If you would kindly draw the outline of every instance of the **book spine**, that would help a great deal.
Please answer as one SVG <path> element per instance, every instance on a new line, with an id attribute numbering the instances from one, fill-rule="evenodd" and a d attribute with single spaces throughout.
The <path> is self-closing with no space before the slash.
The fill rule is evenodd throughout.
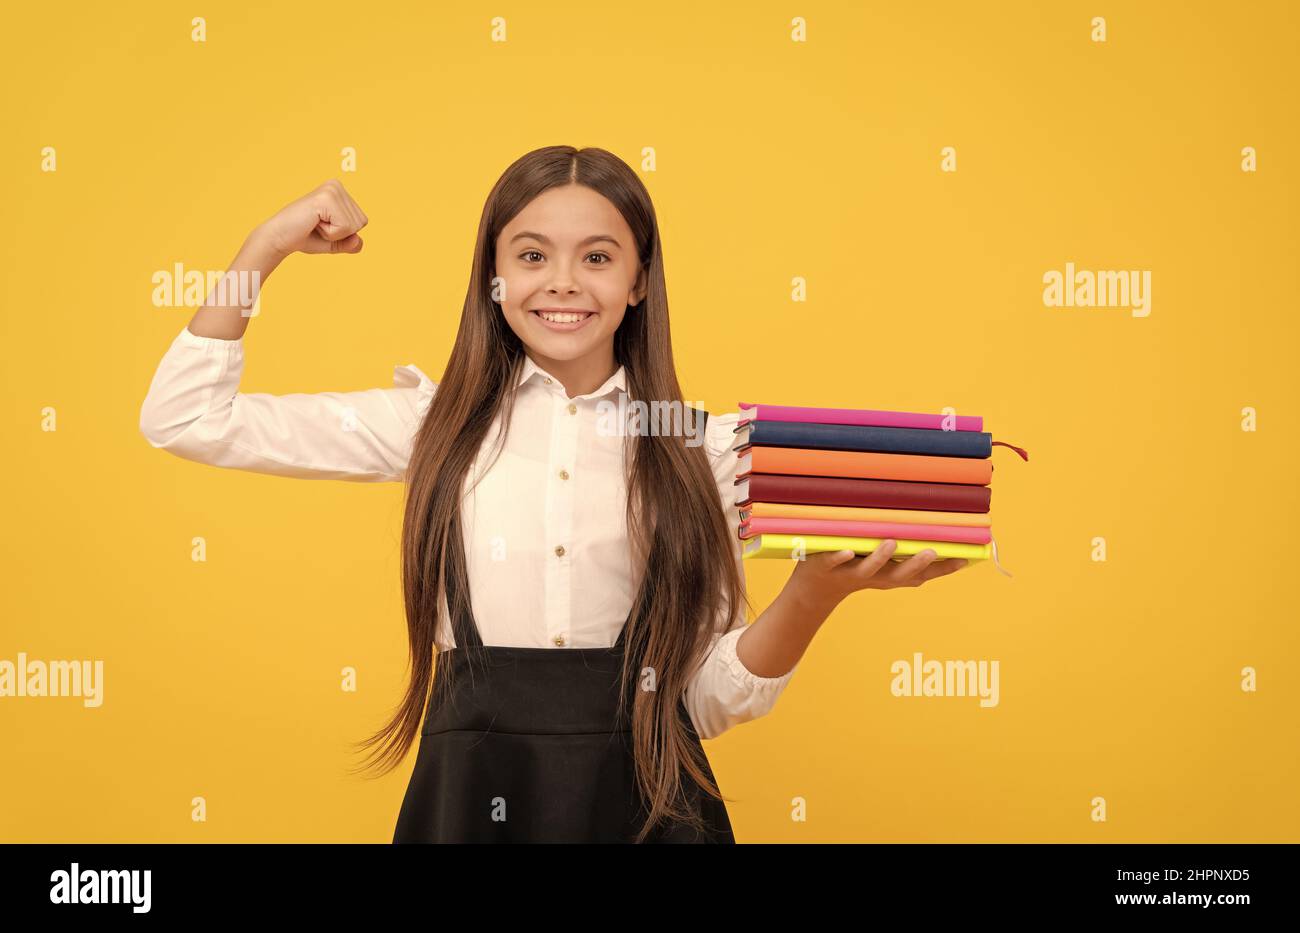
<path id="1" fill-rule="evenodd" d="M 742 506 L 749 501 L 782 502 L 799 504 L 985 513 L 990 511 L 991 487 L 955 484 L 908 482 L 852 478 L 754 473 L 748 477 L 748 499 L 737 504 Z"/>
<path id="2" fill-rule="evenodd" d="M 988 514 L 881 508 L 863 508 L 844 506 L 813 505 L 756 501 L 739 510 L 743 521 L 752 518 L 784 518 L 834 521 L 879 522 L 958 525 L 964 527 L 989 527 L 991 522 Z"/>
<path id="3" fill-rule="evenodd" d="M 843 424 L 773 421 L 756 421 L 749 427 L 748 444 L 757 446 L 802 448 L 974 458 L 987 458 L 991 456 L 992 438 L 990 433 L 967 431 L 944 431 Z"/>
<path id="4" fill-rule="evenodd" d="M 752 418 L 756 420 L 846 424 L 933 430 L 982 431 L 984 422 L 981 416 L 967 416 L 857 409 L 762 405 L 755 403 L 738 402 L 741 419 Z"/>
<path id="5" fill-rule="evenodd" d="M 942 541 L 977 544 L 991 543 L 991 527 L 984 528 L 907 523 L 833 521 L 790 519 L 756 518 L 739 525 L 739 536 L 744 539 L 767 533 L 802 535 L 821 535 Z"/>
<path id="6" fill-rule="evenodd" d="M 742 457 L 741 476 L 748 472 L 814 476 L 980 485 L 987 485 L 991 480 L 993 464 L 990 459 L 978 459 L 795 448 L 761 447 L 751 447 L 747 458 Z"/>

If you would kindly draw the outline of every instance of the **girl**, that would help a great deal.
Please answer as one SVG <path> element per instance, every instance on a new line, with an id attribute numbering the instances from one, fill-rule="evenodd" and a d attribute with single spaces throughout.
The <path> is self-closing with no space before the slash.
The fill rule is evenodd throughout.
<path id="1" fill-rule="evenodd" d="M 556 146 L 529 152 L 504 171 L 484 205 L 458 334 L 440 383 L 412 365 L 397 367 L 394 389 L 276 396 L 238 392 L 250 298 L 246 288 L 225 304 L 210 298 L 169 346 L 143 403 L 140 428 L 151 444 L 199 462 L 288 476 L 406 483 L 401 560 L 412 672 L 402 705 L 388 724 L 362 744 L 385 773 L 398 764 L 421 735 L 414 769 L 398 818 L 393 841 L 734 841 L 730 821 L 700 741 L 769 712 L 817 630 L 840 601 L 858 589 L 915 586 L 966 565 L 926 552 L 892 563 L 893 541 L 867 556 L 821 552 L 798 562 L 778 598 L 749 625 L 733 486 L 735 412 L 712 418 L 688 408 L 672 430 L 608 429 L 610 407 L 628 401 L 680 402 L 671 346 L 662 246 L 653 205 L 637 174 L 607 150 Z M 249 235 L 228 271 L 264 280 L 289 253 L 358 253 L 367 216 L 336 180 L 288 205 Z"/>

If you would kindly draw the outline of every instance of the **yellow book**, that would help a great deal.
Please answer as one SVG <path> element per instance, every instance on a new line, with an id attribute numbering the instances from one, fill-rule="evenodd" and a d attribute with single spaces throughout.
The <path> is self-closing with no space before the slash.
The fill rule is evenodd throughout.
<path id="1" fill-rule="evenodd" d="M 859 555 L 872 552 L 886 539 L 819 535 L 762 534 L 742 540 L 742 557 L 748 559 L 780 558 L 791 559 L 797 553 L 806 554 L 850 549 Z M 934 550 L 937 559 L 960 558 L 971 560 L 988 559 L 992 554 L 992 545 L 949 542 L 932 542 L 917 540 L 894 539 L 898 547 L 890 559 L 904 559 L 926 549 Z"/>

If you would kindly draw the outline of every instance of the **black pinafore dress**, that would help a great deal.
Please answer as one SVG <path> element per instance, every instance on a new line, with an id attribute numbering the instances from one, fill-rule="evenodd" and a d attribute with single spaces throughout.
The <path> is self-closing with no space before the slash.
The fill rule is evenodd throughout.
<path id="1" fill-rule="evenodd" d="M 544 648 L 484 645 L 466 600 L 455 600 L 453 590 L 447 595 L 457 647 L 438 653 L 437 665 L 454 667 L 450 693 L 442 703 L 433 694 L 423 722 L 417 758 L 396 824 L 393 842 L 470 842 L 597 843 L 634 841 L 649 809 L 636 785 L 629 723 L 618 718 L 619 688 L 627 621 L 612 648 Z M 726 807 L 683 774 L 685 793 L 708 827 L 703 833 L 684 823 L 662 821 L 646 838 L 649 843 L 735 843 Z M 713 775 L 683 703 L 677 709 L 712 781 Z M 454 546 L 464 549 L 460 534 L 451 535 Z"/>

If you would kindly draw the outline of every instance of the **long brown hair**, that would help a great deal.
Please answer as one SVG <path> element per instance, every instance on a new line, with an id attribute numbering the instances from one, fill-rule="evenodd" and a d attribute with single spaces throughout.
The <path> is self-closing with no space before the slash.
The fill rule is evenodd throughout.
<path id="1" fill-rule="evenodd" d="M 615 358 L 625 369 L 630 400 L 680 402 L 681 393 L 673 362 L 661 241 L 651 197 L 634 171 L 605 149 L 552 146 L 526 153 L 506 170 L 487 197 L 479 225 L 470 282 L 451 356 L 413 443 L 407 474 L 402 544 L 402 581 L 409 635 L 410 679 L 403 701 L 388 725 L 361 744 L 384 773 L 399 765 L 416 739 L 433 689 L 446 689 L 450 667 L 433 677 L 440 598 L 446 595 L 444 572 L 451 576 L 454 615 L 470 590 L 460 548 L 447 546 L 460 533 L 460 508 L 465 478 L 499 412 L 508 430 L 524 348 L 491 295 L 496 243 L 499 233 L 531 200 L 552 187 L 582 184 L 606 197 L 621 213 L 633 233 L 647 281 L 644 299 L 627 311 L 615 335 Z M 734 557 L 734 546 L 705 448 L 687 446 L 679 432 L 630 432 L 626 437 L 627 526 L 641 578 L 626 632 L 621 696 L 634 696 L 630 718 L 637 780 L 649 812 L 636 841 L 642 841 L 662 818 L 701 824 L 685 798 L 684 774 L 708 795 L 723 799 L 706 773 L 679 709 L 687 684 L 710 647 L 714 621 L 749 603 Z M 654 674 L 654 689 L 626 689 L 646 668 Z"/>

